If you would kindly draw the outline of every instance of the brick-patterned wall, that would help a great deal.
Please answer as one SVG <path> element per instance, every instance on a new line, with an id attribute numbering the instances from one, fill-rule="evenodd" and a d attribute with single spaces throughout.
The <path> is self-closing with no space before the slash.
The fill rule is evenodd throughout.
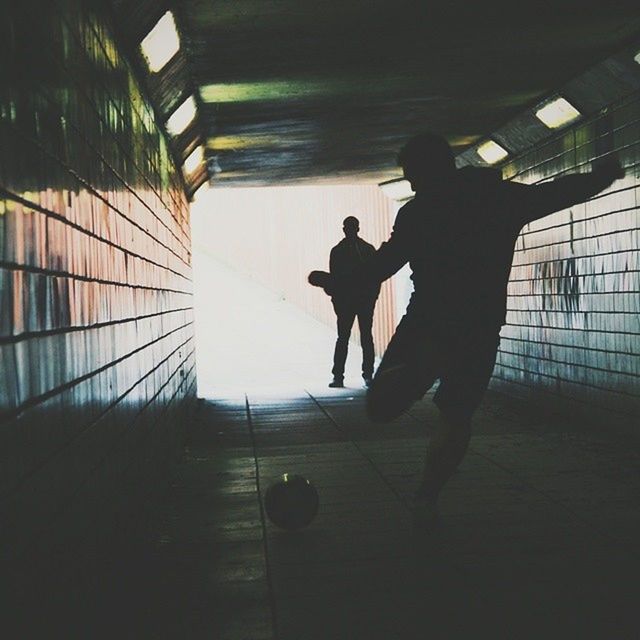
<path id="1" fill-rule="evenodd" d="M 330 249 L 343 238 L 342 224 L 345 217 L 353 215 L 360 220 L 360 236 L 377 248 L 389 237 L 394 217 L 395 206 L 376 185 L 330 185 L 257 188 L 212 189 L 197 198 L 193 206 L 194 244 L 279 294 L 331 328 L 335 328 L 336 318 L 329 298 L 319 289 L 309 286 L 305 280 L 311 269 L 328 270 Z M 388 343 L 397 323 L 392 280 L 383 284 L 374 317 L 374 339 L 377 353 L 381 354 Z M 357 321 L 351 335 L 357 340 Z"/>
<path id="2" fill-rule="evenodd" d="M 163 478 L 181 437 L 183 418 L 195 396 L 188 202 L 152 110 L 142 94 L 134 72 L 112 38 L 109 13 L 102 13 L 102 4 L 68 0 L 41 2 L 26 1 L 4 4 L 0 35 L 5 52 L 0 90 L 0 421 L 0 572 L 13 563 L 22 570 L 31 563 L 56 557 L 65 548 L 74 556 L 81 547 L 90 549 L 113 530 L 118 518 L 140 505 Z"/>
<path id="3" fill-rule="evenodd" d="M 640 413 L 640 213 L 638 209 L 640 165 L 640 96 L 635 94 L 609 108 L 605 113 L 569 129 L 560 135 L 519 157 L 505 168 L 506 174 L 521 182 L 534 183 L 570 172 L 588 170 L 592 161 L 610 151 L 616 150 L 628 174 L 602 194 L 589 201 L 530 224 L 523 231 L 517 243 L 509 288 L 507 325 L 503 328 L 499 358 L 494 374 L 494 387 L 539 400 L 549 406 L 556 405 L 608 423 L 615 422 L 637 431 Z"/>

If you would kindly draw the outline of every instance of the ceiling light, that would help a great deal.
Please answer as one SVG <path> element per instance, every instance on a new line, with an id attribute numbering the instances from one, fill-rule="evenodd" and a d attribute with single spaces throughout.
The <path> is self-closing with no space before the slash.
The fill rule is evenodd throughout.
<path id="1" fill-rule="evenodd" d="M 398 180 L 387 181 L 379 185 L 385 195 L 391 199 L 397 201 L 402 201 L 414 196 L 414 193 L 409 182 L 404 179 L 396 179 Z"/>
<path id="2" fill-rule="evenodd" d="M 575 120 L 581 115 L 579 111 L 563 98 L 557 98 L 536 111 L 536 117 L 544 123 L 548 128 L 558 128 Z"/>
<path id="3" fill-rule="evenodd" d="M 202 146 L 198 146 L 186 159 L 183 165 L 183 170 L 185 175 L 189 175 L 193 173 L 201 164 L 203 160 L 203 150 Z"/>
<path id="4" fill-rule="evenodd" d="M 180 49 L 180 42 L 175 23 L 174 16 L 170 11 L 167 11 L 143 40 L 141 44 L 141 48 L 148 64 L 149 70 L 153 72 L 159 72 Z"/>
<path id="5" fill-rule="evenodd" d="M 176 136 L 183 132 L 196 116 L 197 110 L 196 104 L 193 96 L 189 96 L 174 112 L 167 121 L 166 125 L 167 129 L 172 135 Z"/>
<path id="6" fill-rule="evenodd" d="M 477 150 L 478 155 L 488 164 L 494 164 L 503 160 L 508 156 L 508 152 L 501 146 L 492 140 L 488 140 L 479 146 Z"/>
<path id="7" fill-rule="evenodd" d="M 208 181 L 204 180 L 197 188 L 192 194 L 192 200 L 196 200 L 205 196 L 208 192 L 210 187 Z"/>
<path id="8" fill-rule="evenodd" d="M 634 61 L 639 64 L 640 64 L 640 51 L 639 51 L 635 54 L 634 59 Z"/>

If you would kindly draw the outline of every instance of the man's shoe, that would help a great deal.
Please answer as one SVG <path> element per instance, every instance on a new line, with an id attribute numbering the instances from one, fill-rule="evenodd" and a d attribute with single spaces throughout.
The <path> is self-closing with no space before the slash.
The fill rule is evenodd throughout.
<path id="1" fill-rule="evenodd" d="M 363 376 L 364 384 L 368 389 L 371 386 L 372 382 L 372 377 L 370 376 Z"/>
<path id="2" fill-rule="evenodd" d="M 342 378 L 335 378 L 327 385 L 331 388 L 344 388 L 344 383 Z"/>

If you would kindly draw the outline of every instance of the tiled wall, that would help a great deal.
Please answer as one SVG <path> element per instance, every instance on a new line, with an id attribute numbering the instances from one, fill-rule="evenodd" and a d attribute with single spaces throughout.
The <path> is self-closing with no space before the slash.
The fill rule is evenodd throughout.
<path id="1" fill-rule="evenodd" d="M 611 151 L 616 151 L 627 170 L 626 177 L 592 200 L 532 223 L 524 229 L 517 243 L 509 288 L 507 325 L 503 328 L 499 358 L 494 374 L 494 386 L 581 414 L 604 423 L 616 422 L 637 432 L 640 414 L 640 216 L 638 208 L 640 196 L 640 96 L 635 94 L 609 108 L 606 113 L 576 126 L 516 159 L 505 171 L 517 181 L 534 183 L 570 172 L 589 170 L 591 161 Z"/>
<path id="2" fill-rule="evenodd" d="M 141 503 L 160 481 L 181 437 L 184 414 L 192 406 L 195 392 L 188 206 L 180 180 L 134 74 L 114 42 L 103 4 L 66 0 L 42 2 L 28 1 L 4 4 L 0 38 L 5 49 L 0 90 L 0 454 L 0 569 L 56 556 L 57 550 L 89 547 L 111 533 L 115 522 Z"/>

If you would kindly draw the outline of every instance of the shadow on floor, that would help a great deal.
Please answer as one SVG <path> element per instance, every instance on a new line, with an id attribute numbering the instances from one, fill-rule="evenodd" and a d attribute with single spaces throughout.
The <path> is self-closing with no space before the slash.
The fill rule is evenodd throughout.
<path id="1" fill-rule="evenodd" d="M 491 393 L 479 413 L 470 452 L 441 499 L 442 525 L 435 535 L 419 536 L 412 529 L 407 500 L 413 490 L 434 409 L 427 400 L 395 423 L 381 427 L 369 425 L 363 418 L 363 395 L 361 391 L 328 392 L 323 389 L 278 397 L 243 396 L 204 401 L 175 477 L 151 524 L 144 542 L 97 576 L 86 602 L 89 638 L 107 630 L 110 637 L 314 640 L 335 639 L 504 637 L 509 638 L 635 638 L 640 542 L 638 503 L 640 462 L 636 450 L 610 436 L 583 433 L 561 423 L 551 423 L 518 402 Z M 262 517 L 259 493 L 283 472 L 300 472 L 312 480 L 320 493 L 322 507 L 309 528 L 294 534 L 280 531 Z"/>

